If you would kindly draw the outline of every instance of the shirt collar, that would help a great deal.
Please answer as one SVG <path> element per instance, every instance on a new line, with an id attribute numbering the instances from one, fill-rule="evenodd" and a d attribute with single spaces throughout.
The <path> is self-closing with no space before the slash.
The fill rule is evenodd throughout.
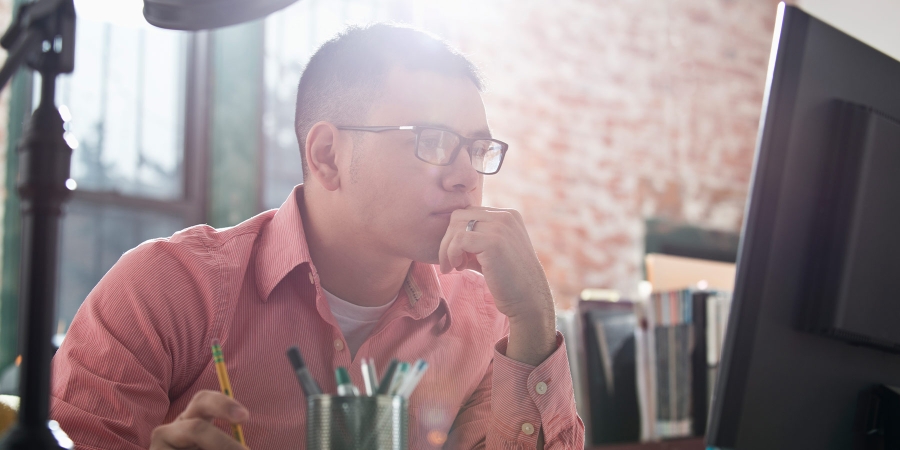
<path id="1" fill-rule="evenodd" d="M 303 200 L 303 184 L 295 187 L 268 224 L 264 227 L 258 243 L 258 249 L 255 262 L 256 280 L 259 297 L 265 302 L 274 289 L 293 269 L 302 264 L 311 262 L 298 202 Z"/>
<path id="2" fill-rule="evenodd" d="M 303 184 L 295 187 L 289 196 L 277 211 L 260 236 L 255 264 L 257 290 L 260 299 L 265 302 L 276 286 L 293 270 L 299 265 L 308 263 L 312 272 L 314 266 L 311 260 L 303 226 L 299 203 L 303 201 Z M 391 308 L 392 311 L 403 311 L 416 320 L 430 315 L 440 308 L 447 314 L 446 327 L 450 326 L 449 308 L 436 266 L 413 261 L 396 303 L 403 303 L 402 307 Z M 318 277 L 314 276 L 315 281 L 318 285 Z"/>

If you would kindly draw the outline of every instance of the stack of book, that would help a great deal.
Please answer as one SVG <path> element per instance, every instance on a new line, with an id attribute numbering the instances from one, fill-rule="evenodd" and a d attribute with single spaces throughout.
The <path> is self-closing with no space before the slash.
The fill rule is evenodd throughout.
<path id="1" fill-rule="evenodd" d="M 637 394 L 641 417 L 641 440 L 645 441 L 688 436 L 702 436 L 705 432 L 708 409 L 721 351 L 732 296 L 727 291 L 682 290 L 652 294 L 648 302 L 635 303 L 637 326 L 635 331 Z"/>

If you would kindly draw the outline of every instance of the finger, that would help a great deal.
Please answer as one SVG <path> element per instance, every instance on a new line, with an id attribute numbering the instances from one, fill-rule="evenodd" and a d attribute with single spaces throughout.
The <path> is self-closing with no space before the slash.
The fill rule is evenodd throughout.
<path id="1" fill-rule="evenodd" d="M 451 220 L 447 230 L 442 239 L 439 249 L 439 259 L 440 269 L 442 273 L 446 274 L 451 272 L 453 268 L 447 257 L 447 249 L 454 236 L 458 233 L 465 230 L 465 227 L 468 222 L 463 223 L 459 217 L 458 211 L 465 211 L 463 210 L 456 210 L 451 216 Z"/>
<path id="2" fill-rule="evenodd" d="M 452 237 L 457 231 L 453 225 L 452 221 L 450 225 L 442 238 L 439 248 L 439 253 L 438 257 L 439 261 L 439 265 L 441 273 L 445 274 L 449 273 L 451 267 L 447 259 L 446 254 L 447 247 Z"/>
<path id="3" fill-rule="evenodd" d="M 179 417 L 179 419 L 189 419 L 198 418 L 206 420 L 211 420 L 215 418 L 222 419 L 234 423 L 239 423 L 245 420 L 249 417 L 248 411 L 237 401 L 219 392 L 208 390 L 203 390 L 196 393 L 185 410 Z"/>
<path id="4" fill-rule="evenodd" d="M 455 234 L 448 246 L 447 253 L 447 259 L 452 268 L 459 270 L 464 270 L 468 262 L 468 254 L 477 255 L 483 252 L 486 248 L 489 242 L 489 235 L 481 232 L 464 230 Z"/>
<path id="5" fill-rule="evenodd" d="M 231 435 L 227 434 L 208 421 L 200 418 L 190 418 L 176 421 L 166 425 L 158 427 L 153 431 L 151 449 L 168 449 L 197 448 L 207 450 L 245 450 L 247 449 L 234 439 Z"/>
<path id="6" fill-rule="evenodd" d="M 478 260 L 478 256 L 471 254 L 467 254 L 468 258 L 467 257 L 468 261 L 464 269 L 469 269 L 477 272 L 483 274 L 483 270 L 482 266 Z"/>
<path id="7" fill-rule="evenodd" d="M 502 223 L 512 226 L 523 222 L 521 215 L 517 211 L 510 209 L 484 208 L 472 209 L 455 210 L 451 216 L 451 222 L 450 227 L 460 227 L 464 229 L 472 219 L 477 221 L 475 227 L 478 228 L 481 223 L 493 222 Z"/>
<path id="8" fill-rule="evenodd" d="M 497 213 L 501 213 L 504 211 L 495 208 L 479 207 L 472 206 L 465 209 L 456 210 L 452 213 L 450 223 L 446 232 L 442 239 L 439 249 L 439 261 L 441 272 L 446 274 L 451 272 L 454 268 L 447 258 L 447 249 L 454 236 L 457 232 L 464 231 L 471 220 L 475 220 L 480 223 L 485 222 L 489 222 L 497 218 Z M 482 225 L 476 224 L 476 228 Z"/>

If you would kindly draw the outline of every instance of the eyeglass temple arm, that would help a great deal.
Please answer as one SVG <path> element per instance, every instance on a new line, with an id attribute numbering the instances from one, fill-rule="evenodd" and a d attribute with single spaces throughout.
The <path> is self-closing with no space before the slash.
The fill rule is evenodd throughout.
<path id="1" fill-rule="evenodd" d="M 413 130 L 416 128 L 413 126 L 336 126 L 340 130 L 365 131 L 374 132 L 378 132 L 394 130 Z"/>

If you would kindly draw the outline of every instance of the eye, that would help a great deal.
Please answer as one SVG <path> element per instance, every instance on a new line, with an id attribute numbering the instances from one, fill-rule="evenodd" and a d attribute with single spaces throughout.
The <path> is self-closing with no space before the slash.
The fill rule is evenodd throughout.
<path id="1" fill-rule="evenodd" d="M 471 152 L 473 157 L 481 157 L 485 155 L 490 152 L 492 143 L 489 141 L 477 141 L 472 144 L 472 148 Z"/>
<path id="2" fill-rule="evenodd" d="M 434 148 L 440 146 L 441 140 L 437 138 L 432 137 L 426 138 L 422 137 L 424 138 L 420 139 L 419 144 L 420 145 L 430 148 Z"/>

